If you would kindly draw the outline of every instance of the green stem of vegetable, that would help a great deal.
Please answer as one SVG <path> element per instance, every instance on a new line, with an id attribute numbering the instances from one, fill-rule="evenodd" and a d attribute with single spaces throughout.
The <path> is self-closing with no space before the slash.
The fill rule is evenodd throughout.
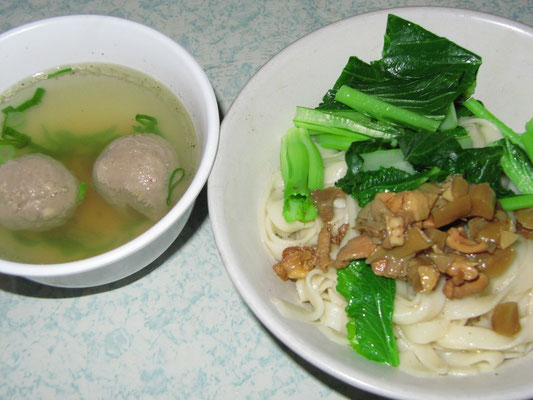
<path id="1" fill-rule="evenodd" d="M 462 104 L 473 113 L 476 117 L 480 118 L 485 119 L 494 124 L 501 132 L 504 138 L 508 139 L 514 144 L 518 146 L 523 149 L 525 147 L 521 139 L 521 137 L 504 123 L 487 110 L 480 102 L 473 98 L 470 98 Z"/>
<path id="2" fill-rule="evenodd" d="M 366 94 L 350 87 L 343 85 L 337 92 L 334 99 L 344 104 L 357 111 L 365 113 L 380 121 L 393 121 L 410 127 L 419 130 L 425 130 L 434 132 L 438 129 L 440 122 L 423 116 L 411 111 L 392 105 L 377 98 Z"/>
<path id="3" fill-rule="evenodd" d="M 166 203 L 169 207 L 170 206 L 172 202 L 172 194 L 174 190 L 180 182 L 184 179 L 185 175 L 185 170 L 182 168 L 176 168 L 172 173 L 169 180 L 168 189 L 168 194 L 166 199 Z M 178 173 L 182 174 L 177 178 L 176 177 Z"/>
<path id="4" fill-rule="evenodd" d="M 526 130 L 521 136 L 522 143 L 524 144 L 524 149 L 526 152 L 531 162 L 532 161 L 533 163 L 533 130 Z"/>
<path id="5" fill-rule="evenodd" d="M 509 197 L 498 199 L 499 202 L 504 210 L 507 211 L 516 210 L 525 208 L 529 208 L 533 207 L 533 194 L 528 194 L 524 195 L 520 195 Z"/>
<path id="6" fill-rule="evenodd" d="M 450 103 L 450 105 L 447 113 L 444 120 L 441 123 L 439 127 L 439 131 L 444 131 L 456 128 L 458 126 L 458 122 L 455 108 L 454 103 Z"/>
<path id="7" fill-rule="evenodd" d="M 317 215 L 317 210 L 310 197 L 311 190 L 317 189 L 323 187 L 323 163 L 317 148 L 310 138 L 307 130 L 300 128 L 290 128 L 283 137 L 281 143 L 280 161 L 283 180 L 285 185 L 284 194 L 284 204 L 282 216 L 289 222 L 298 220 L 304 222 L 311 221 L 315 219 Z"/>
<path id="8" fill-rule="evenodd" d="M 344 129 L 340 128 L 332 127 L 327 127 L 310 123 L 299 121 L 294 121 L 295 126 L 299 128 L 303 128 L 307 129 L 310 134 L 328 134 L 350 139 L 352 142 L 357 141 L 369 140 L 369 136 Z"/>
<path id="9" fill-rule="evenodd" d="M 324 167 L 322 158 L 318 149 L 311 139 L 307 131 L 305 130 L 299 129 L 298 132 L 300 139 L 305 146 L 307 153 L 309 161 L 309 167 L 307 185 L 309 190 L 311 191 L 322 188 L 324 183 Z"/>
<path id="10" fill-rule="evenodd" d="M 518 188 L 522 194 L 533 194 L 533 166 L 524 150 L 517 145 L 512 143 L 507 139 L 503 139 L 503 148 L 504 150 L 500 162 L 504 172 L 507 176 L 514 184 Z"/>
<path id="11" fill-rule="evenodd" d="M 355 141 L 350 138 L 331 134 L 319 134 L 310 131 L 310 133 L 313 137 L 313 140 L 322 147 L 329 149 L 341 150 L 345 151 L 349 149 L 350 145 Z"/>
<path id="12" fill-rule="evenodd" d="M 374 121 L 362 114 L 352 110 L 346 112 L 324 111 L 302 107 L 297 107 L 296 113 L 293 121 L 296 127 L 304 127 L 308 129 L 325 133 L 334 134 L 350 137 L 355 140 L 366 140 L 370 137 L 385 138 L 390 138 L 403 133 L 401 130 L 390 125 Z"/>

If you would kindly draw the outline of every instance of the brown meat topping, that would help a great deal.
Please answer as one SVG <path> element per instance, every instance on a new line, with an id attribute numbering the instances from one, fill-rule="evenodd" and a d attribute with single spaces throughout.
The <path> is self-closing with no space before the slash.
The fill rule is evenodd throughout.
<path id="1" fill-rule="evenodd" d="M 526 237 L 531 225 L 529 219 L 533 212 L 522 212 L 517 225 L 507 213 L 497 208 L 494 193 L 487 183 L 471 185 L 460 176 L 453 176 L 442 184 L 428 183 L 421 185 L 418 190 L 395 193 L 389 192 L 378 193 L 373 200 L 360 210 L 355 222 L 355 227 L 361 234 L 350 240 L 338 250 L 335 260 L 331 259 L 332 245 L 339 245 L 348 229 L 348 224 L 342 225 L 334 235 L 328 222 L 333 218 L 333 201 L 343 195 L 336 187 L 313 192 L 313 198 L 326 225 L 319 233 L 317 245 L 312 247 L 288 248 L 283 253 L 283 259 L 273 268 L 281 279 L 297 279 L 303 277 L 316 266 L 324 271 L 329 267 L 344 268 L 352 260 L 365 259 L 376 275 L 408 280 L 417 292 L 430 292 L 436 288 L 441 278 L 447 279 L 443 287 L 444 295 L 453 300 L 480 293 L 488 286 L 490 277 L 502 275 L 515 257 L 513 245 L 521 234 Z"/>
<path id="2" fill-rule="evenodd" d="M 486 243 L 484 242 L 479 243 L 469 239 L 466 236 L 464 229 L 452 227 L 448 231 L 446 241 L 446 245 L 452 249 L 456 250 L 459 252 L 467 254 L 480 253 L 486 251 L 487 249 Z"/>
<path id="3" fill-rule="evenodd" d="M 303 247 L 293 246 L 285 249 L 282 254 L 282 260 L 273 266 L 275 273 L 284 281 L 288 279 L 298 279 L 303 278 L 314 268 L 317 263 L 317 256 L 315 248 L 311 247 Z"/>
<path id="4" fill-rule="evenodd" d="M 318 263 L 317 265 L 321 270 L 325 272 L 332 261 L 330 258 L 331 244 L 331 234 L 329 225 L 325 225 L 321 230 L 318 236 L 317 247 L 317 253 Z"/>
<path id="5" fill-rule="evenodd" d="M 480 273 L 476 279 L 469 281 L 465 281 L 461 284 L 458 285 L 454 283 L 453 279 L 447 280 L 443 288 L 443 291 L 446 296 L 451 299 L 460 299 L 472 294 L 480 293 L 489 285 L 489 279 L 484 273 Z"/>
<path id="6" fill-rule="evenodd" d="M 336 199 L 345 197 L 345 193 L 339 188 L 335 187 L 331 187 L 324 189 L 319 189 L 315 190 L 310 194 L 317 208 L 319 215 L 323 222 L 327 224 L 333 219 L 334 215 L 334 208 L 333 204 Z"/>
<path id="7" fill-rule="evenodd" d="M 521 328 L 519 317 L 519 313 L 518 304 L 515 302 L 506 302 L 497 305 L 494 310 L 491 320 L 492 329 L 496 332 L 502 335 L 508 336 L 512 336 L 519 332 Z"/>
<path id="8" fill-rule="evenodd" d="M 345 267 L 349 261 L 364 258 L 368 258 L 375 251 L 378 246 L 374 243 L 368 235 L 361 235 L 356 237 L 349 240 L 339 251 L 336 258 L 337 263 L 336 265 L 340 268 Z"/>
<path id="9" fill-rule="evenodd" d="M 337 231 L 337 234 L 331 236 L 331 243 L 338 245 L 341 243 L 349 227 L 349 224 L 344 224 L 340 226 Z"/>

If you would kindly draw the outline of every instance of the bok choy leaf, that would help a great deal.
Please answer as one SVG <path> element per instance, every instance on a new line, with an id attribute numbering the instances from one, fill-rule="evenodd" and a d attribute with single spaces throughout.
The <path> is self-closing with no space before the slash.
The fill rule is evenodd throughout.
<path id="1" fill-rule="evenodd" d="M 392 319 L 396 289 L 396 285 L 393 279 L 382 277 L 375 275 L 371 267 L 362 260 L 351 261 L 347 267 L 337 272 L 338 280 L 337 291 L 346 298 L 348 304 L 346 310 L 349 320 L 347 327 L 349 340 L 355 351 L 370 360 L 388 364 L 394 366 L 399 365 L 399 356 L 393 329 Z"/>
<path id="2" fill-rule="evenodd" d="M 310 195 L 313 190 L 322 188 L 324 180 L 324 168 L 321 156 L 316 146 L 311 139 L 306 129 L 302 128 L 290 128 L 282 139 L 281 146 L 281 153 L 280 157 L 282 177 L 285 185 L 284 192 L 284 205 L 282 214 L 286 221 L 290 222 L 298 220 L 304 222 L 311 221 L 315 219 L 318 213 L 316 207 L 312 201 Z"/>

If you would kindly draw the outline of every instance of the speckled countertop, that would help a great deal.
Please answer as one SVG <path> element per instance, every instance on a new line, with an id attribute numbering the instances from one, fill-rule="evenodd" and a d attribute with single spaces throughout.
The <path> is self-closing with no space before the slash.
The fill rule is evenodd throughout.
<path id="1" fill-rule="evenodd" d="M 368 399 L 376 397 L 352 388 L 320 371 L 294 354 L 272 336 L 252 314 L 235 290 L 218 255 L 210 225 L 204 188 L 182 234 L 158 260 L 134 276 L 104 287 L 74 290 L 50 288 L 18 278 L 0 275 L 0 399 L 164 399 L 168 398 L 201 399 L 290 399 L 341 398 Z M 71 14 L 101 14 L 117 16 L 146 24 L 168 35 L 189 50 L 204 68 L 215 89 L 222 116 L 227 112 L 233 100 L 254 72 L 279 51 L 306 33 L 342 18 L 373 10 L 401 6 L 426 5 L 453 6 L 488 12 L 533 25 L 533 2 L 529 0 L 465 0 L 461 1 L 369 0 L 354 1 L 294 0 L 261 1 L 155 0 L 18 0 L 0 2 L 0 32 L 42 18 Z"/>

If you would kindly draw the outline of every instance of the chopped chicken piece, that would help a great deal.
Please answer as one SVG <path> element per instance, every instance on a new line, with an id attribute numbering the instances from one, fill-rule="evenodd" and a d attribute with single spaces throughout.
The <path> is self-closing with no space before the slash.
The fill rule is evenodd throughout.
<path id="1" fill-rule="evenodd" d="M 316 250 L 312 247 L 301 247 L 293 246 L 285 249 L 282 254 L 282 260 L 273 266 L 275 272 L 284 282 L 288 279 L 298 279 L 303 278 L 314 268 L 317 263 L 317 259 Z"/>

